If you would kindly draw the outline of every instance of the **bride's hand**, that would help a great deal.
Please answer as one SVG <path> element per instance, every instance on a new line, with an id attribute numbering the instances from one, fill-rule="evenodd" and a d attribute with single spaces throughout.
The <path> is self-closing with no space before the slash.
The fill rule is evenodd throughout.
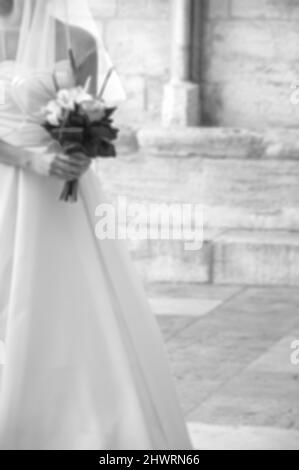
<path id="1" fill-rule="evenodd" d="M 51 163 L 50 168 L 50 175 L 66 181 L 78 179 L 87 171 L 92 161 L 83 153 L 79 151 L 75 151 L 71 153 L 64 153 L 56 155 Z"/>
<path id="2" fill-rule="evenodd" d="M 33 154 L 30 159 L 27 166 L 32 171 L 38 174 L 46 176 L 52 176 L 67 181 L 78 179 L 87 171 L 91 163 L 91 161 L 83 152 L 74 150 L 69 153 L 51 153 L 53 154 L 46 153 L 43 155 L 37 154 Z"/>

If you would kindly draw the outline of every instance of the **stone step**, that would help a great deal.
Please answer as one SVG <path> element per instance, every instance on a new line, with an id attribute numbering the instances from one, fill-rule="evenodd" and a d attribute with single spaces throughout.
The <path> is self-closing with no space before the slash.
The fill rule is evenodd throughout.
<path id="1" fill-rule="evenodd" d="M 159 157 L 143 153 L 136 153 L 128 155 L 122 155 L 116 160 L 111 159 L 103 160 L 98 163 L 101 178 L 106 190 L 114 200 L 118 196 L 124 196 L 131 202 L 171 204 L 175 203 L 202 204 L 205 226 L 211 228 L 229 228 L 257 230 L 299 230 L 299 166 L 297 161 L 283 159 L 201 158 L 197 156 L 186 157 L 173 155 L 171 158 L 164 155 Z"/>
<path id="2" fill-rule="evenodd" d="M 243 129 L 225 128 L 203 128 L 171 129 L 154 127 L 140 130 L 138 136 L 140 148 L 148 156 L 158 156 L 164 160 L 169 156 L 185 160 L 185 168 L 181 164 L 181 170 L 185 176 L 185 194 L 190 202 L 199 201 L 205 206 L 205 226 L 210 227 L 217 227 L 250 229 L 299 230 L 299 132 L 294 129 L 273 129 L 260 132 Z M 193 164 L 195 174 L 190 179 L 190 168 Z M 176 165 L 172 160 L 168 166 Z"/>
<path id="3" fill-rule="evenodd" d="M 214 127 L 194 127 L 182 128 L 178 127 L 168 128 L 158 127 L 148 127 L 141 129 L 137 132 L 137 138 L 140 149 L 152 155 L 165 156 L 181 156 L 188 157 L 193 156 L 211 158 L 262 159 L 286 159 L 299 160 L 299 131 L 295 129 L 276 128 L 259 131 L 240 128 Z"/>
<path id="4" fill-rule="evenodd" d="M 147 282 L 196 282 L 200 283 L 258 285 L 283 285 L 294 286 L 299 285 L 299 232 L 273 231 L 226 230 L 222 231 L 206 231 L 202 249 L 195 251 L 185 251 L 183 241 L 148 240 L 129 242 L 130 247 L 134 261 L 143 278 Z"/>
<path id="5" fill-rule="evenodd" d="M 152 129 L 140 130 L 137 135 L 139 151 L 122 153 L 116 160 L 110 159 L 98 162 L 100 178 L 106 191 L 115 202 L 121 197 L 126 199 L 127 204 L 133 203 L 170 205 L 177 204 L 202 205 L 205 241 L 201 251 L 185 251 L 183 241 L 137 241 L 132 244 L 133 255 L 137 265 L 146 280 L 154 281 L 220 283 L 274 285 L 299 285 L 298 255 L 299 211 L 299 131 L 275 129 L 260 133 L 241 129 L 202 128 L 172 129 Z M 122 141 L 124 146 L 132 141 L 130 135 L 124 134 Z"/>
<path id="6" fill-rule="evenodd" d="M 249 285 L 299 285 L 299 232 L 259 231 L 249 231 L 231 230 L 219 235 L 213 245 L 213 277 L 212 281 L 219 284 L 224 284 L 231 283 L 236 284 L 243 283 Z"/>
<path id="7" fill-rule="evenodd" d="M 254 157 L 259 158 L 264 154 L 266 146 L 264 136 L 257 132 L 244 129 L 222 128 L 207 128 L 195 127 L 179 128 L 147 127 L 139 131 L 137 135 L 138 140 L 141 150 L 152 155 L 163 156 L 203 157 L 216 158 L 240 158 L 244 159 Z"/>
<path id="8" fill-rule="evenodd" d="M 299 230 L 299 162 L 287 160 L 243 160 L 233 159 L 219 160 L 205 159 L 203 163 L 202 180 L 202 197 L 204 208 L 206 226 L 213 227 L 226 227 L 244 229 L 281 230 Z"/>

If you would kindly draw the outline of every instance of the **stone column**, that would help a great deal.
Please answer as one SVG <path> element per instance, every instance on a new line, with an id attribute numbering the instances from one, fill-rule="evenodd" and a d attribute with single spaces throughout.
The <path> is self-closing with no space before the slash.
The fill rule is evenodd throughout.
<path id="1" fill-rule="evenodd" d="M 194 6 L 202 0 L 170 0 L 172 7 L 172 47 L 171 70 L 171 77 L 169 83 L 165 84 L 162 111 L 162 123 L 166 126 L 197 126 L 200 122 L 200 88 L 199 83 L 192 82 L 192 58 L 194 35 L 194 25 L 199 25 L 199 18 L 194 19 L 193 15 L 198 14 L 200 10 Z"/>

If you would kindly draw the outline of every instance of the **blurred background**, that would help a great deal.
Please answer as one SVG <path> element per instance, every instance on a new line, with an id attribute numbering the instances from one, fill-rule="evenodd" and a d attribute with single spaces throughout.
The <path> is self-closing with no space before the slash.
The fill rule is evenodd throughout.
<path id="1" fill-rule="evenodd" d="M 299 339 L 299 152 L 298 135 L 299 109 L 296 105 L 296 81 L 299 77 L 299 0 L 90 0 L 106 45 L 126 88 L 127 100 L 118 110 L 118 123 L 121 129 L 118 160 L 99 162 L 99 174 L 111 198 L 126 197 L 129 202 L 203 204 L 204 242 L 202 249 L 194 252 L 185 250 L 183 240 L 142 240 L 129 243 L 133 258 L 145 283 L 149 298 L 164 335 L 180 399 L 196 448 L 216 448 L 299 449 L 299 365 L 291 360 L 293 342 Z"/>

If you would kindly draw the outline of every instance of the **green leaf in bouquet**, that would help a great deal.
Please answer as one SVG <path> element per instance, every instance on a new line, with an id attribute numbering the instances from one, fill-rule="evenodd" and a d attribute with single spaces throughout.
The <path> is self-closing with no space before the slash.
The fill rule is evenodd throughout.
<path id="1" fill-rule="evenodd" d="M 91 126 L 88 130 L 88 135 L 91 139 L 95 139 L 99 140 L 103 139 L 110 140 L 114 140 L 116 139 L 118 134 L 118 130 L 109 126 L 105 125 L 102 123 L 98 124 L 100 125 L 95 125 Z"/>
<path id="2" fill-rule="evenodd" d="M 115 147 L 111 142 L 107 140 L 102 139 L 100 140 L 95 140 L 87 142 L 84 146 L 86 152 L 90 157 L 91 158 L 95 158 L 100 157 L 105 158 L 112 157 L 116 157 L 116 151 Z"/>
<path id="3" fill-rule="evenodd" d="M 116 107 L 112 107 L 110 108 L 106 108 L 105 113 L 105 118 L 108 119 L 115 113 L 116 109 Z"/>

